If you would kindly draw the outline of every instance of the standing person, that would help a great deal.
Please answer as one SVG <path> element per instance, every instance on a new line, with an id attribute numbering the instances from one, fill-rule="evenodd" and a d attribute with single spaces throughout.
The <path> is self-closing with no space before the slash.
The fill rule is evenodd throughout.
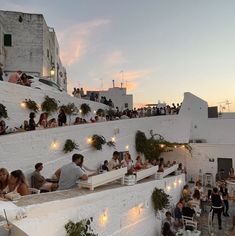
<path id="1" fill-rule="evenodd" d="M 220 192 L 222 195 L 223 200 L 225 207 L 223 207 L 223 216 L 229 216 L 228 212 L 229 206 L 228 198 L 229 196 L 228 190 L 226 186 L 226 182 L 223 182 L 220 188 Z"/>
<path id="2" fill-rule="evenodd" d="M 35 130 L 36 128 L 36 124 L 34 120 L 35 116 L 35 113 L 33 112 L 32 111 L 29 115 L 29 119 L 30 117 L 29 122 L 28 129 L 31 130 Z"/>
<path id="3" fill-rule="evenodd" d="M 80 154 L 74 154 L 72 157 L 72 162 L 68 164 L 63 166 L 57 172 L 58 177 L 59 175 L 59 181 L 58 186 L 59 184 L 58 190 L 65 190 L 73 188 L 77 186 L 77 182 L 79 179 L 83 180 L 87 180 L 88 178 L 88 176 L 87 176 L 82 168 L 83 162 L 84 157 Z"/>
<path id="4" fill-rule="evenodd" d="M 59 112 L 58 119 L 58 126 L 61 126 L 66 125 L 66 121 L 67 121 L 65 112 L 63 108 L 61 108 Z"/>
<path id="5" fill-rule="evenodd" d="M 212 220 L 213 222 L 214 214 L 217 214 L 219 229 L 220 230 L 222 229 L 221 222 L 221 215 L 223 206 L 223 202 L 220 195 L 219 194 L 218 190 L 215 186 L 215 188 L 213 188 L 213 191 L 211 196 L 212 208 Z"/>

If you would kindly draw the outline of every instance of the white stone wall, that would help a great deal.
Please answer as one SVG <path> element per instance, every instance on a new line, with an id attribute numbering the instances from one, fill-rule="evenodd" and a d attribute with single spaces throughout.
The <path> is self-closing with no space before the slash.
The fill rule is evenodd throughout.
<path id="1" fill-rule="evenodd" d="M 4 20 L 4 24 L 5 34 L 12 34 L 12 47 L 4 47 L 5 49 L 6 55 L 4 69 L 6 72 L 10 72 L 20 70 L 27 72 L 36 72 L 40 73 L 42 66 L 42 49 L 41 51 L 43 36 L 42 28 L 43 20 L 43 16 L 39 14 L 27 14 L 18 12 L 0 11 L 0 15 Z M 22 22 L 19 22 L 19 17 L 22 17 Z"/>
<path id="2" fill-rule="evenodd" d="M 167 185 L 172 187 L 167 193 L 171 196 L 171 203 L 173 207 L 179 199 L 184 181 L 184 175 L 169 177 L 163 180 L 155 180 L 132 186 L 127 186 L 93 193 L 86 195 L 64 200 L 54 201 L 37 205 L 28 206 L 23 209 L 26 211 L 27 217 L 20 220 L 13 220 L 12 222 L 30 236 L 39 236 L 43 235 L 54 236 L 65 236 L 65 231 L 64 226 L 69 220 L 78 221 L 85 218 L 94 217 L 94 222 L 93 227 L 95 232 L 99 233 L 100 236 L 160 236 L 161 224 L 161 220 L 155 216 L 151 202 L 151 196 L 152 192 L 155 187 L 165 189 Z M 105 211 L 107 214 L 107 221 L 103 223 L 101 221 L 101 217 Z M 12 214 L 10 213 L 12 219 L 17 211 L 16 209 Z M 176 180 L 177 186 L 173 187 Z M 181 180 L 181 185 L 177 182 Z M 165 214 L 161 214 L 163 218 Z"/>
<path id="3" fill-rule="evenodd" d="M 114 105 L 114 107 L 119 107 L 119 111 L 120 109 L 121 111 L 126 109 L 125 107 L 125 103 L 129 104 L 128 105 L 128 109 L 133 109 L 133 95 L 128 95 L 126 94 L 126 90 L 125 88 L 113 87 L 115 88 L 110 88 L 106 91 L 100 91 L 100 99 L 101 97 L 101 96 L 105 96 L 107 100 L 111 99 L 113 101 Z"/>

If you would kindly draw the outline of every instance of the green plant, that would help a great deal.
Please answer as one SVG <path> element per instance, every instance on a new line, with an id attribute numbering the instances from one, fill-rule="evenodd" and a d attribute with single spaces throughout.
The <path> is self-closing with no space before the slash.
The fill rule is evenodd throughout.
<path id="1" fill-rule="evenodd" d="M 186 143 L 173 143 L 166 141 L 162 135 L 158 134 L 153 134 L 153 130 L 150 130 L 150 133 L 151 137 L 147 138 L 144 132 L 138 130 L 135 137 L 135 141 L 136 151 L 141 153 L 144 154 L 145 158 L 149 160 L 158 159 L 161 153 L 164 152 L 169 151 L 169 148 L 183 147 L 188 150 L 190 154 L 192 149 L 190 145 Z"/>
<path id="2" fill-rule="evenodd" d="M 88 114 L 91 110 L 89 105 L 85 103 L 83 103 L 83 105 L 82 103 L 80 107 L 81 113 L 83 116 L 84 116 Z"/>
<path id="3" fill-rule="evenodd" d="M 98 116 L 102 116 L 105 115 L 105 111 L 103 109 L 99 108 L 96 112 L 96 113 Z"/>
<path id="4" fill-rule="evenodd" d="M 25 99 L 24 103 L 25 103 L 27 109 L 31 110 L 37 113 L 39 111 L 39 107 L 37 103 L 34 101 L 30 99 Z"/>
<path id="5" fill-rule="evenodd" d="M 153 191 L 151 199 L 152 199 L 152 201 L 153 207 L 156 213 L 159 211 L 161 211 L 166 208 L 169 207 L 170 202 L 169 200 L 170 196 L 164 192 L 164 190 L 156 188 Z"/>
<path id="6" fill-rule="evenodd" d="M 79 148 L 78 144 L 74 143 L 76 142 L 71 140 L 72 139 L 67 139 L 64 145 L 63 151 L 65 152 L 63 153 L 71 152 L 75 149 L 79 150 Z"/>
<path id="7" fill-rule="evenodd" d="M 58 105 L 55 99 L 48 96 L 47 95 L 41 105 L 42 112 L 43 111 L 44 111 L 50 114 L 53 112 L 57 111 L 58 109 Z"/>
<path id="8" fill-rule="evenodd" d="M 67 235 L 68 236 L 98 236 L 98 234 L 95 234 L 92 228 L 91 229 L 91 224 L 93 220 L 92 216 L 91 218 L 87 219 L 84 219 L 80 221 L 75 223 L 71 221 L 68 222 L 65 226 L 66 231 Z"/>
<path id="9" fill-rule="evenodd" d="M 102 150 L 102 144 L 103 146 L 106 142 L 106 139 L 102 136 L 100 136 L 96 134 L 94 134 L 91 138 L 91 146 L 94 148 L 98 150 Z"/>
<path id="10" fill-rule="evenodd" d="M 0 118 L 8 118 L 8 114 L 6 108 L 3 104 L 0 104 Z"/>
<path id="11" fill-rule="evenodd" d="M 116 113 L 115 112 L 114 110 L 110 109 L 108 110 L 106 110 L 106 114 L 111 117 L 114 117 Z"/>

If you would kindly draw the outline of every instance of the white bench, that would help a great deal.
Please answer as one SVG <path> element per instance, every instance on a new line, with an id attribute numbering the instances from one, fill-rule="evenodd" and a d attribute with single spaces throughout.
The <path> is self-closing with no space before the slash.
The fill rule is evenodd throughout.
<path id="1" fill-rule="evenodd" d="M 178 169 L 178 164 L 176 164 L 168 168 L 164 168 L 164 172 L 157 172 L 155 176 L 155 179 L 162 179 L 170 174 L 174 172 Z"/>
<path id="2" fill-rule="evenodd" d="M 134 174 L 136 174 L 136 182 L 137 182 L 143 179 L 156 174 L 158 169 L 158 166 L 152 166 L 152 167 L 138 171 Z"/>
<path id="3" fill-rule="evenodd" d="M 113 181 L 116 180 L 121 179 L 121 183 L 123 186 L 124 182 L 124 179 L 125 175 L 127 172 L 127 167 L 126 167 L 124 168 L 123 168 L 106 172 L 103 173 L 98 175 L 88 177 L 88 180 L 82 180 L 78 182 L 79 189 L 80 188 L 88 188 L 93 191 L 96 187 L 100 186 Z"/>

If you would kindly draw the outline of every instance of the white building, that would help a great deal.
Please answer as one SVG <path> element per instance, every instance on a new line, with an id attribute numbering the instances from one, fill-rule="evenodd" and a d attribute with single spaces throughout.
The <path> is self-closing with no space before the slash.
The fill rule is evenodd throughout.
<path id="1" fill-rule="evenodd" d="M 67 84 L 66 71 L 61 62 L 59 55 L 59 46 L 54 29 L 50 27 L 48 27 L 42 14 L 33 14 L 18 12 L 4 11 L 0 11 L 0 63 L 7 78 L 10 73 L 20 70 L 26 73 L 46 77 L 52 80 L 66 90 Z"/>
<path id="2" fill-rule="evenodd" d="M 87 91 L 87 94 L 89 97 L 91 93 L 97 94 L 99 97 L 100 100 L 102 96 L 103 97 L 106 97 L 107 100 L 111 99 L 114 105 L 114 108 L 118 107 L 120 111 L 122 111 L 126 109 L 133 109 L 133 95 L 131 95 L 127 94 L 127 92 L 126 88 L 118 87 L 114 87 L 112 88 L 107 89 L 109 90 L 97 91 Z"/>

